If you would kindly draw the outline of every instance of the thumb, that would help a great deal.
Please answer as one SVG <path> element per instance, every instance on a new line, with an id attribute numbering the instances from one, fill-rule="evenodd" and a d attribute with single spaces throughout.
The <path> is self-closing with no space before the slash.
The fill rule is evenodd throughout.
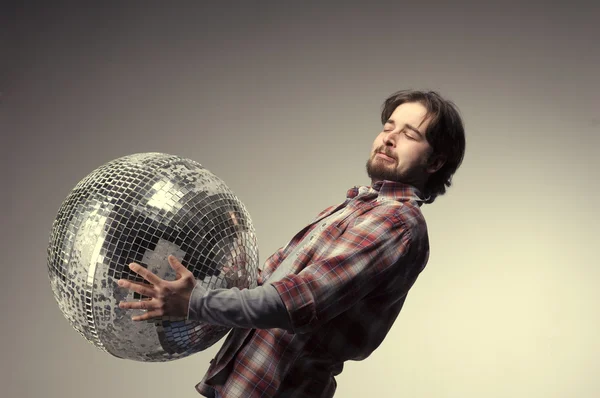
<path id="1" fill-rule="evenodd" d="M 179 273 L 185 268 L 181 263 L 175 256 L 171 255 L 169 255 L 168 258 L 169 263 L 172 268 Z"/>

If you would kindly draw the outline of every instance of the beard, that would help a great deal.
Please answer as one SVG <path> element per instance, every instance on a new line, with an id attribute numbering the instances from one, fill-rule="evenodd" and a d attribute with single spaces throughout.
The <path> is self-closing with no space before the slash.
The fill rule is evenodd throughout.
<path id="1" fill-rule="evenodd" d="M 381 180 L 388 180 L 398 182 L 400 182 L 402 175 L 399 174 L 396 168 L 397 164 L 397 161 L 392 162 L 388 162 L 382 159 L 378 159 L 374 157 L 368 159 L 366 166 L 366 170 L 369 178 L 374 181 Z"/>
<path id="2" fill-rule="evenodd" d="M 366 163 L 366 170 L 369 177 L 373 182 L 386 180 L 395 182 L 399 182 L 415 186 L 418 186 L 423 177 L 419 172 L 427 166 L 426 162 L 410 170 L 402 171 L 398 170 L 399 163 L 397 159 L 390 154 L 384 151 L 387 155 L 392 157 L 394 160 L 393 162 L 387 161 L 381 158 L 377 158 L 375 154 L 370 157 Z"/>

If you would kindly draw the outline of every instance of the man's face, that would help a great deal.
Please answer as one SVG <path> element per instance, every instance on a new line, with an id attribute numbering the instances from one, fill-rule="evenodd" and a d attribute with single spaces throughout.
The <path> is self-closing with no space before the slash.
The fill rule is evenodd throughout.
<path id="1" fill-rule="evenodd" d="M 431 120 L 425 118 L 427 111 L 421 103 L 404 103 L 397 107 L 383 127 L 383 131 L 374 140 L 370 156 L 366 164 L 367 172 L 373 184 L 378 181 L 389 180 L 405 183 L 423 189 L 429 174 L 436 171 L 439 167 L 428 167 L 428 162 L 432 149 L 425 136 L 425 132 Z"/>

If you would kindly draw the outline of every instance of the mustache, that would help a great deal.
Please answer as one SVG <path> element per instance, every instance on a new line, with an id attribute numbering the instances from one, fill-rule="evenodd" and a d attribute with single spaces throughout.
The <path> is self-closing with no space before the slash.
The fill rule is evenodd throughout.
<path id="1" fill-rule="evenodd" d="M 393 159 L 396 159 L 394 155 L 390 152 L 385 151 L 385 150 L 383 147 L 382 149 L 378 149 L 376 152 L 376 154 L 379 153 L 383 154 Z"/>

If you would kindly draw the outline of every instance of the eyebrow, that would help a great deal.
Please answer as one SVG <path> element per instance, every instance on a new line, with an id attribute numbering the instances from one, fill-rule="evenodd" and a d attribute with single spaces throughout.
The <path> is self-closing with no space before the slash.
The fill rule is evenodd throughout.
<path id="1" fill-rule="evenodd" d="M 418 129 L 411 125 L 407 123 L 405 124 L 405 128 L 406 128 L 414 132 L 420 136 L 422 139 L 423 137 L 423 136 L 421 132 Z M 395 123 L 392 119 L 388 119 L 386 122 L 386 124 L 388 123 L 394 125 L 395 125 Z"/>

